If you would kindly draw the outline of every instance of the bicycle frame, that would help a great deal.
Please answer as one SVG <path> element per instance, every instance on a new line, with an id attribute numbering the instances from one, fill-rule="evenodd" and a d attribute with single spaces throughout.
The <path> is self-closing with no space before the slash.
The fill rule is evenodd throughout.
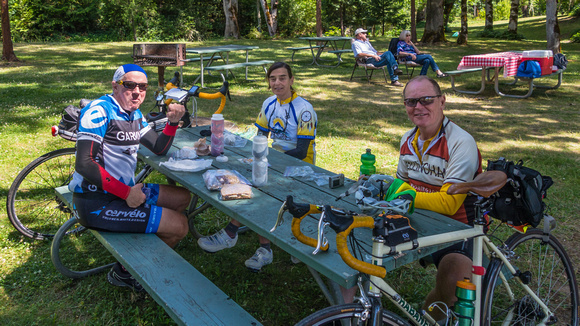
<path id="1" fill-rule="evenodd" d="M 346 245 L 346 238 L 353 229 L 359 227 L 374 228 L 378 227 L 374 218 L 343 211 L 327 206 L 320 206 L 294 203 L 290 195 L 281 207 L 276 225 L 272 231 L 281 223 L 283 213 L 287 210 L 293 215 L 292 226 L 293 233 L 299 241 L 316 248 L 315 253 L 328 248 L 323 227 L 330 224 L 336 233 L 336 243 L 339 254 L 346 264 L 362 273 L 369 275 L 371 285 L 368 292 L 364 291 L 360 282 L 361 296 L 358 300 L 365 310 L 359 317 L 364 320 L 379 321 L 382 308 L 378 299 L 383 293 L 416 325 L 436 325 L 436 320 L 425 311 L 415 309 L 385 281 L 386 270 L 383 266 L 383 257 L 414 249 L 427 247 L 442 244 L 449 244 L 470 239 L 474 240 L 473 255 L 472 283 L 476 286 L 475 310 L 472 325 L 480 325 L 482 321 L 483 291 L 483 255 L 487 256 L 489 260 L 498 259 L 502 261 L 504 269 L 508 271 L 515 279 L 517 283 L 544 313 L 540 325 L 546 325 L 555 314 L 550 309 L 519 276 L 520 271 L 513 266 L 510 261 L 514 254 L 507 246 L 496 246 L 484 232 L 487 221 L 481 211 L 490 203 L 484 197 L 476 203 L 476 217 L 473 228 L 420 237 L 413 241 L 403 243 L 393 247 L 386 245 L 383 236 L 379 235 L 373 237 L 371 263 L 362 261 L 353 257 Z M 319 222 L 318 241 L 302 234 L 300 230 L 300 222 L 307 214 L 322 213 Z M 515 298 L 513 285 L 510 285 L 505 273 L 500 270 L 499 277 L 510 298 Z M 509 324 L 516 316 L 513 310 L 509 310 L 504 321 Z M 447 309 L 445 312 L 448 318 L 452 316 Z M 350 221 L 347 226 L 342 222 L 346 221 Z M 549 223 L 545 216 L 545 223 Z"/>
<path id="2" fill-rule="evenodd" d="M 482 266 L 483 256 L 484 254 L 498 258 L 502 260 L 506 268 L 514 275 L 518 272 L 516 270 L 504 254 L 484 233 L 482 224 L 478 224 L 471 229 L 445 233 L 434 236 L 430 236 L 418 238 L 419 248 L 440 244 L 465 240 L 469 238 L 474 238 L 473 255 L 473 266 Z M 388 298 L 403 311 L 405 315 L 417 325 L 435 325 L 436 321 L 426 312 L 422 313 L 416 310 L 382 278 L 374 275 L 370 275 L 370 279 L 371 285 L 367 294 L 379 298 L 382 292 L 386 293 Z M 472 278 L 473 282 L 476 286 L 476 291 L 475 312 L 473 325 L 480 325 L 482 302 L 482 276 L 477 273 L 472 273 Z M 371 263 L 382 267 L 382 259 L 375 257 L 382 257 L 390 252 L 391 248 L 384 245 L 384 240 L 379 237 L 373 238 L 372 256 Z M 541 324 L 545 324 L 553 313 L 550 310 L 536 294 L 525 284 L 517 277 L 518 282 L 534 301 L 539 305 L 546 315 Z M 396 252 L 412 249 L 412 243 L 407 243 L 396 247 Z M 501 278 L 506 287 L 509 286 L 502 273 Z"/>

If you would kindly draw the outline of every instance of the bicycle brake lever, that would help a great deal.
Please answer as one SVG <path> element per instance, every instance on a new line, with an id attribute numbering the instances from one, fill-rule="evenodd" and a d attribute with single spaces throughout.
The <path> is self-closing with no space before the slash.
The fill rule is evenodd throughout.
<path id="1" fill-rule="evenodd" d="M 325 222 L 325 215 L 324 211 L 323 211 L 319 220 L 318 225 L 318 230 L 317 245 L 315 249 L 311 254 L 315 255 L 320 251 L 322 247 L 326 247 L 328 244 L 328 240 L 324 234 L 324 228 L 329 225 L 331 224 L 327 222 Z"/>
<path id="2" fill-rule="evenodd" d="M 284 222 L 283 214 L 287 211 L 286 201 L 284 201 L 279 210 L 277 220 L 274 226 L 270 231 L 270 232 L 274 232 L 278 226 L 282 225 Z"/>

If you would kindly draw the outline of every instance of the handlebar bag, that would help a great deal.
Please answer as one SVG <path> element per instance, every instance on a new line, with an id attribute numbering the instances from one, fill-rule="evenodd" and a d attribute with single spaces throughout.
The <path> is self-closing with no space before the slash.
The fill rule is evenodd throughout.
<path id="1" fill-rule="evenodd" d="M 416 240 L 418 236 L 417 232 L 410 224 L 409 218 L 401 215 L 394 215 L 380 214 L 377 218 L 377 222 L 373 231 L 373 236 L 382 236 L 385 240 L 385 244 L 389 246 L 395 246 L 407 242 Z"/>

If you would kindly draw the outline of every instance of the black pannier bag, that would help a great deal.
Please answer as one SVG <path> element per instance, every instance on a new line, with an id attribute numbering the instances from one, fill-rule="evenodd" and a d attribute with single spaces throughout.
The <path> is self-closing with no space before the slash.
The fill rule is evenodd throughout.
<path id="1" fill-rule="evenodd" d="M 77 135 L 78 120 L 80 115 L 80 111 L 81 109 L 73 105 L 70 105 L 65 108 L 65 111 L 58 125 L 58 135 L 67 140 L 76 141 Z"/>
<path id="2" fill-rule="evenodd" d="M 503 157 L 496 161 L 488 161 L 487 171 L 498 170 L 505 172 L 508 178 L 506 185 L 498 191 L 498 196 L 495 200 L 489 215 L 506 223 L 513 226 L 530 225 L 534 228 L 540 223 L 544 216 L 545 204 L 543 201 L 547 194 L 547 190 L 553 183 L 552 178 L 548 176 L 543 176 L 537 171 L 524 166 L 522 159 L 516 163 L 508 161 Z"/>

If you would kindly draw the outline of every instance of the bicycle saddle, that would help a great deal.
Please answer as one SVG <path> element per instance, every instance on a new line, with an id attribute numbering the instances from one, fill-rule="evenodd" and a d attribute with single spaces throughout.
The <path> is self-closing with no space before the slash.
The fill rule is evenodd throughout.
<path id="1" fill-rule="evenodd" d="M 479 195 L 487 198 L 502 188 L 507 183 L 507 176 L 504 172 L 498 170 L 486 171 L 480 174 L 471 182 L 469 182 L 452 184 L 446 192 L 451 195 L 460 194 L 468 194 L 469 192 L 473 192 Z"/>

